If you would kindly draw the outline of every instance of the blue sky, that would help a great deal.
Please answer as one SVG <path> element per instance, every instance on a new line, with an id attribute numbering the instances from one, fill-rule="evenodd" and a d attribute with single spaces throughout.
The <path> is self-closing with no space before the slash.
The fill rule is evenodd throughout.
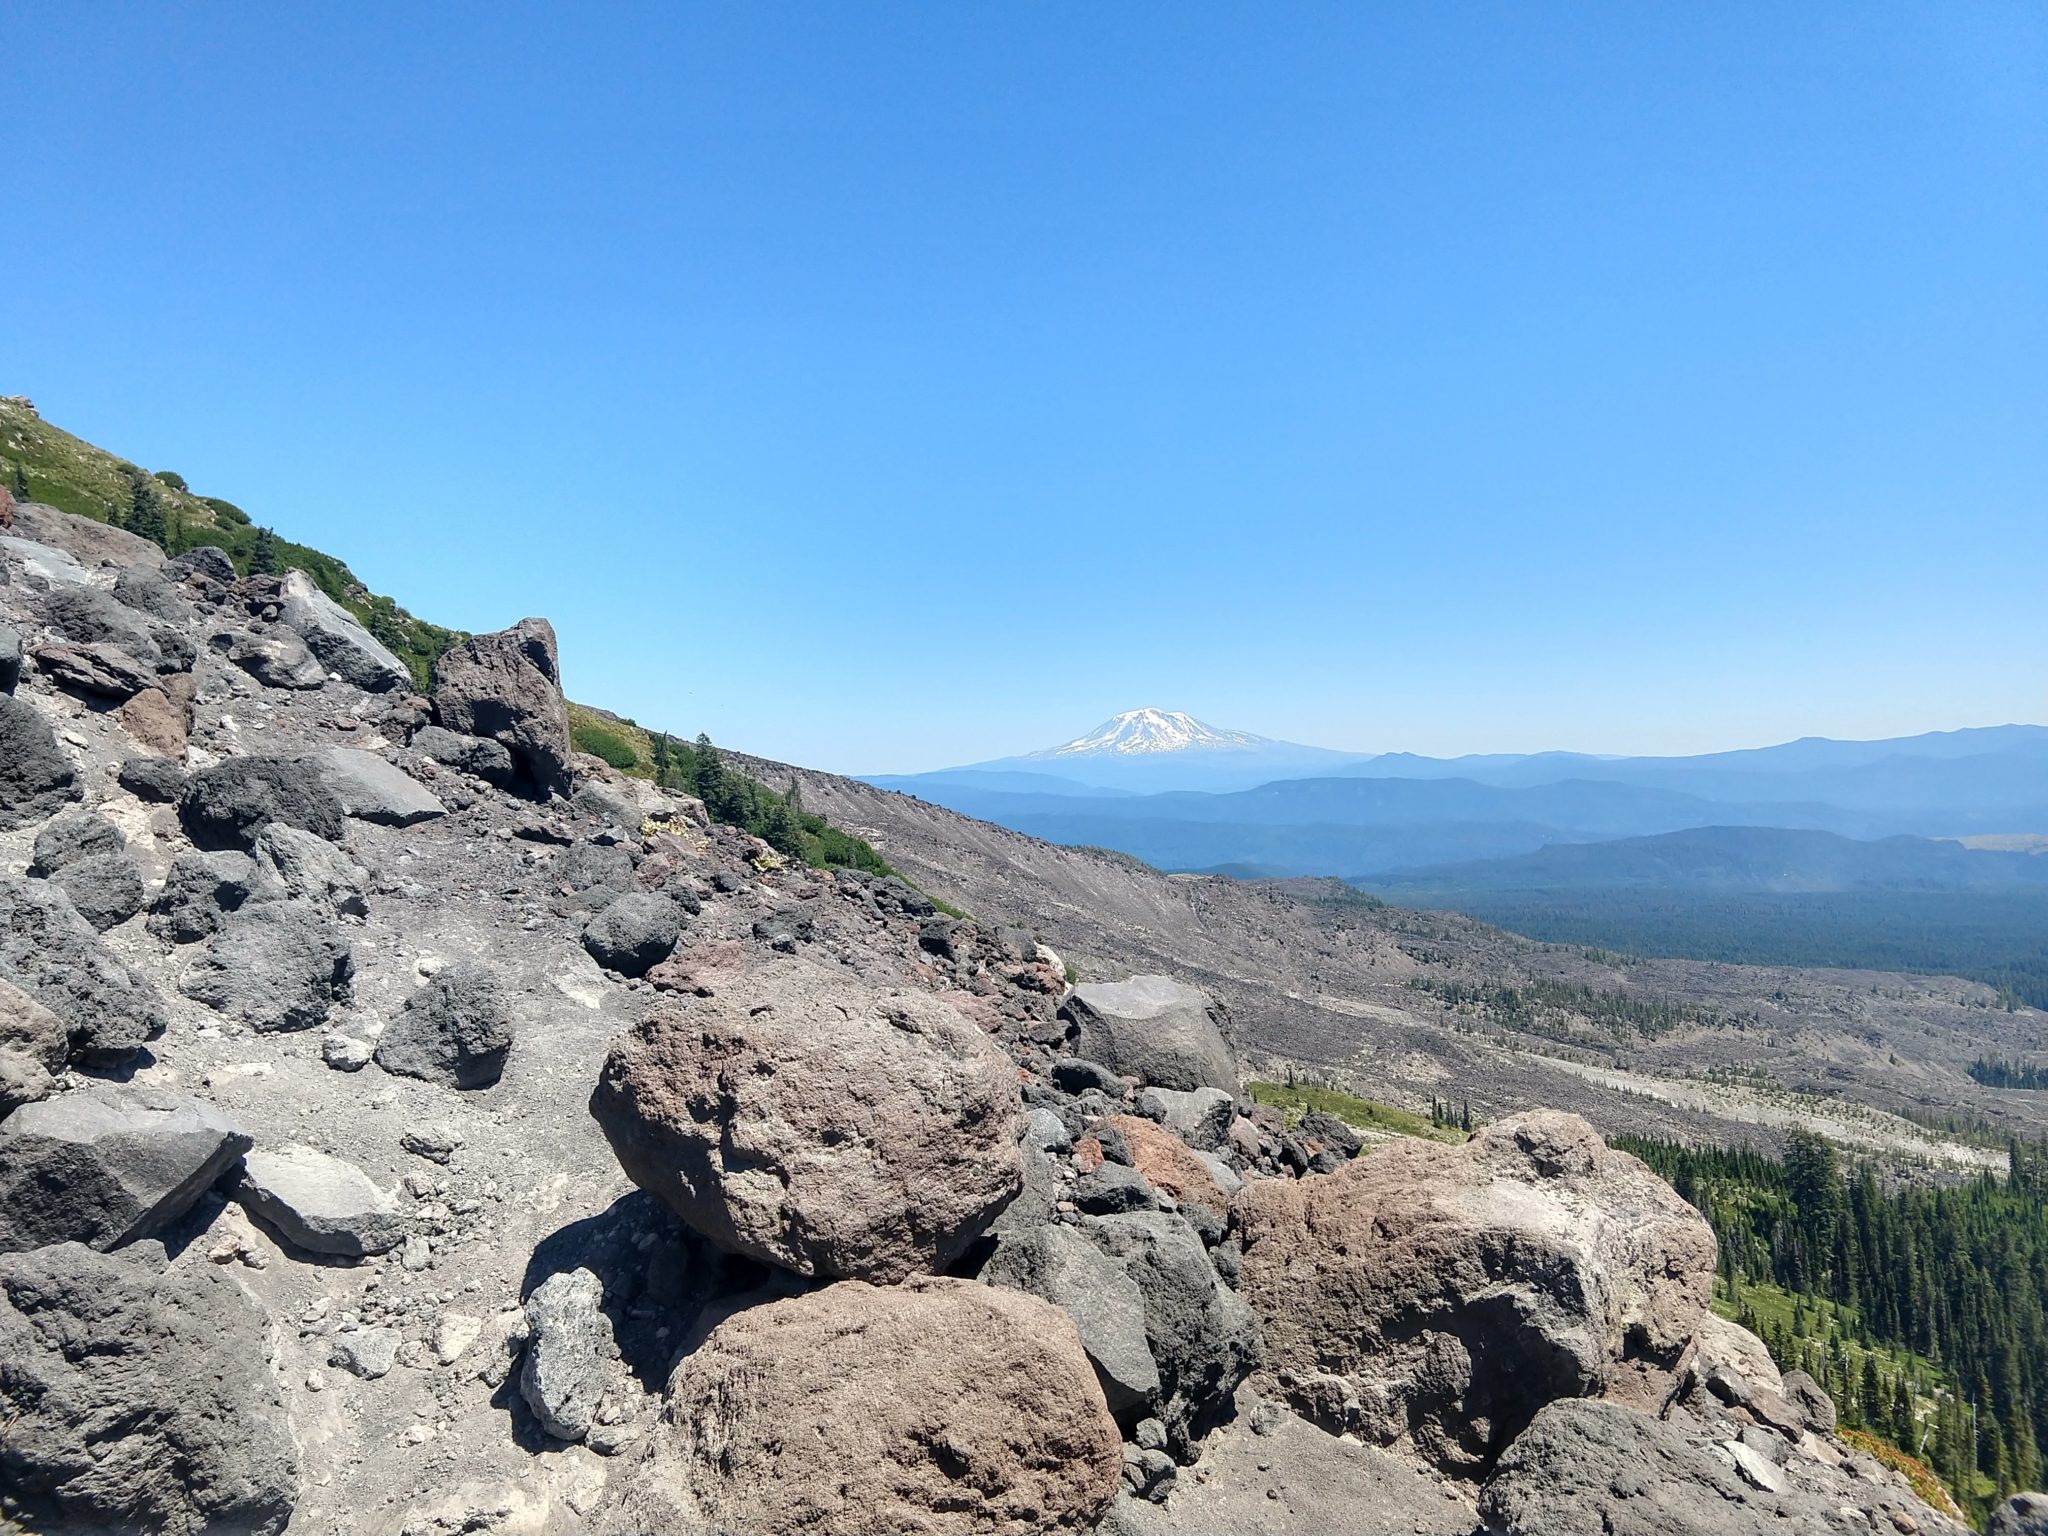
<path id="1" fill-rule="evenodd" d="M 9 139 L 0 391 L 31 394 L 49 419 L 333 552 L 424 617 L 479 630 L 541 612 L 558 625 L 572 694 L 678 730 L 828 768 L 902 771 L 1047 746 L 1140 703 L 1297 740 L 1356 749 L 1682 751 L 2048 717 L 2048 12 L 2033 4 L 1587 5 L 84 6 L 13 1 L 0 14 Z"/>

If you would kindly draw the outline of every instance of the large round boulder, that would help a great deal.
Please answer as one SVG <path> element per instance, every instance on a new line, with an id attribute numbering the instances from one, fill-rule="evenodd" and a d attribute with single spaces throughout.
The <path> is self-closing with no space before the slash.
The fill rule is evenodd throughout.
<path id="1" fill-rule="evenodd" d="M 1162 975 L 1142 975 L 1119 982 L 1082 983 L 1060 1008 L 1072 1034 L 1075 1054 L 1146 1084 L 1174 1090 L 1217 1089 L 1234 1094 L 1238 1087 L 1236 1061 L 1222 1027 L 1222 1014 L 1213 1000 L 1201 991 Z"/>
<path id="2" fill-rule="evenodd" d="M 947 1267 L 1021 1187 L 1021 1110 L 1015 1070 L 991 1040 L 958 1013 L 924 993 L 878 993 L 800 961 L 756 971 L 749 983 L 650 1017 L 615 1044 L 590 1105 L 628 1175 L 721 1248 L 808 1275 L 890 1281 Z"/>
<path id="3" fill-rule="evenodd" d="M 296 1498 L 298 1459 L 283 1402 L 269 1368 L 268 1321 L 225 1270 L 189 1262 L 159 1275 L 163 1253 L 102 1254 L 76 1243 L 0 1257 L 0 1424 L 0 1525 L 50 1532 L 91 1532 L 117 1536 L 270 1536 L 285 1529 Z"/>
<path id="4" fill-rule="evenodd" d="M 1116 1491 L 1124 1462 L 1120 1441 L 1071 1321 L 1057 1308 L 1034 1297 L 958 1280 L 922 1278 L 894 1288 L 848 1282 L 742 1311 L 724 1321 L 678 1365 L 669 1385 L 663 1420 L 642 1460 L 613 1495 L 601 1527 L 612 1536 L 714 1530 L 725 1536 L 1016 1536 L 1090 1531 Z"/>
<path id="5" fill-rule="evenodd" d="M 1411 1437 L 1419 1452 L 1448 1469 L 1468 1471 L 1488 1464 L 1551 1400 L 1602 1395 L 1647 1397 L 1679 1359 L 1706 1316 L 1717 1250 L 1702 1217 L 1634 1157 L 1609 1149 L 1579 1116 L 1541 1110 L 1496 1122 L 1459 1147 L 1421 1140 L 1396 1142 L 1323 1176 L 1252 1182 L 1237 1203 L 1245 1240 L 1240 1289 L 1262 1320 L 1271 1384 L 1309 1418 L 1382 1444 Z"/>

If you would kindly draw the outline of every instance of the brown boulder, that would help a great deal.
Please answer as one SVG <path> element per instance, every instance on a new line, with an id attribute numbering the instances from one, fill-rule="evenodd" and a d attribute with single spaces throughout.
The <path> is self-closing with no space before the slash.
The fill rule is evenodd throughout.
<path id="1" fill-rule="evenodd" d="M 628 1174 L 721 1248 L 808 1275 L 891 1281 L 948 1266 L 1021 1187 L 1021 1109 L 1014 1070 L 994 1043 L 942 1003 L 922 993 L 878 993 L 801 961 L 762 967 L 711 998 L 680 1003 L 647 1019 L 613 1046 L 590 1106 Z"/>
<path id="2" fill-rule="evenodd" d="M 1205 1205 L 1220 1216 L 1229 1213 L 1230 1201 L 1203 1160 L 1178 1137 L 1154 1121 L 1136 1116 L 1123 1115 L 1106 1118 L 1102 1126 L 1119 1132 L 1130 1155 L 1133 1167 L 1155 1188 L 1171 1194 L 1177 1201 Z"/>
<path id="3" fill-rule="evenodd" d="M 743 1311 L 725 1320 L 675 1368 L 661 1425 L 643 1459 L 612 1495 L 599 1525 L 610 1536 L 643 1536 L 709 1529 L 728 1536 L 1013 1536 L 1090 1531 L 1116 1491 L 1123 1464 L 1121 1441 L 1073 1324 L 1062 1310 L 1032 1296 L 959 1280 L 926 1278 L 888 1289 L 850 1281 Z"/>
<path id="4" fill-rule="evenodd" d="M 1324 1176 L 1253 1182 L 1237 1202 L 1245 1240 L 1241 1291 L 1263 1320 L 1271 1384 L 1309 1418 L 1384 1444 L 1407 1438 L 1439 1465 L 1464 1472 L 1486 1465 L 1553 1399 L 1607 1395 L 1639 1400 L 1676 1365 L 1706 1316 L 1716 1253 L 1712 1232 L 1698 1213 L 1636 1159 L 1611 1149 L 1577 1116 L 1543 1110 L 1489 1125 L 1461 1147 L 1417 1140 L 1391 1144 Z"/>

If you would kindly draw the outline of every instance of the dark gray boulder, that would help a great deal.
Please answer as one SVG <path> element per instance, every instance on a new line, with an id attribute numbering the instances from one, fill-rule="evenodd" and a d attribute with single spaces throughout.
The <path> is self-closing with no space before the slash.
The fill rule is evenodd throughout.
<path id="1" fill-rule="evenodd" d="M 138 914 L 147 902 L 147 888 L 139 864 L 126 851 L 91 855 L 68 863 L 49 878 L 52 883 L 64 891 L 80 914 L 94 930 L 104 932 Z"/>
<path id="2" fill-rule="evenodd" d="M 0 1451 L 0 1482 L 8 1518 L 51 1536 L 276 1536 L 288 1524 L 297 1494 L 299 1464 L 284 1403 L 270 1369 L 269 1321 L 229 1275 L 212 1265 L 182 1265 L 164 1271 L 161 1253 L 107 1255 L 70 1243 L 0 1259 L 0 1420 L 9 1427 Z"/>
<path id="3" fill-rule="evenodd" d="M 24 648 L 20 632 L 10 625 L 0 624 L 0 693 L 12 693 L 18 684 L 23 666 Z"/>
<path id="4" fill-rule="evenodd" d="M 1060 1007 L 1074 1036 L 1074 1053 L 1148 1085 L 1185 1091 L 1208 1087 L 1234 1093 L 1238 1085 L 1235 1059 L 1221 1027 L 1219 1010 L 1207 995 L 1165 976 L 1149 975 L 1112 983 L 1083 983 Z"/>
<path id="5" fill-rule="evenodd" d="M 154 902 L 146 927 L 155 936 L 171 943 L 194 943 L 218 933 L 226 916 L 252 901 L 274 899 L 284 893 L 249 855 L 230 849 L 207 852 L 185 852 L 176 857 Z"/>
<path id="6" fill-rule="evenodd" d="M 31 704 L 8 693 L 0 694 L 0 830 L 10 830 L 39 822 L 82 796 L 72 761 L 59 745 L 49 725 Z"/>
<path id="7" fill-rule="evenodd" d="M 277 820 L 339 843 L 345 831 L 345 811 L 341 801 L 313 761 L 276 756 L 236 757 L 191 775 L 180 800 L 180 816 L 189 837 L 202 849 L 236 848 L 248 851 L 263 826 Z"/>
<path id="8" fill-rule="evenodd" d="M 379 1041 L 374 1059 L 387 1071 L 465 1089 L 486 1087 L 499 1080 L 512 1039 L 512 1027 L 497 982 L 488 968 L 476 961 L 461 961 L 445 969 L 416 991 Z"/>
<path id="9" fill-rule="evenodd" d="M 405 1226 L 394 1195 L 378 1188 L 356 1165 L 306 1146 L 291 1145 L 247 1153 L 235 1192 L 237 1200 L 288 1245 L 305 1252 L 356 1258 L 386 1252 L 405 1240 Z"/>
<path id="10" fill-rule="evenodd" d="M 630 977 L 641 976 L 672 953 L 680 936 L 684 914 L 678 904 L 664 894 L 635 891 L 606 904 L 586 926 L 583 936 L 584 949 L 602 966 Z"/>
<path id="11" fill-rule="evenodd" d="M 355 968 L 347 937 L 331 918 L 309 904 L 279 900 L 248 905 L 224 918 L 220 932 L 179 983 L 181 993 L 261 1032 L 311 1028 L 324 1022 L 335 1004 L 347 1001 Z"/>
<path id="12" fill-rule="evenodd" d="M 111 595 L 122 605 L 149 618 L 180 626 L 188 620 L 189 614 L 175 587 L 164 579 L 160 571 L 143 565 L 125 567 L 116 578 Z"/>
<path id="13" fill-rule="evenodd" d="M 43 880 L 0 881 L 0 977 L 11 980 L 65 1023 L 70 1034 L 73 1060 L 92 1065 L 118 1065 L 162 1033 L 168 1020 L 163 1000 L 149 981 L 116 958 L 60 888 Z"/>
<path id="14" fill-rule="evenodd" d="M 201 546 L 184 552 L 166 562 L 162 570 L 167 580 L 184 583 L 198 579 L 200 583 L 227 586 L 238 580 L 232 558 L 227 552 L 215 546 Z"/>
<path id="15" fill-rule="evenodd" d="M 471 774 L 501 788 L 512 784 L 517 776 L 510 750 L 501 742 L 478 736 L 464 735 L 437 725 L 428 725 L 414 734 L 410 743 L 412 748 L 434 761 Z"/>
<path id="16" fill-rule="evenodd" d="M 1004 1235 L 978 1277 L 984 1283 L 1028 1292 L 1061 1307 L 1073 1320 L 1113 1415 L 1127 1428 L 1148 1416 L 1162 1386 L 1146 1330 L 1144 1296 L 1124 1264 L 1110 1257 L 1070 1225 L 1049 1225 Z"/>
<path id="17" fill-rule="evenodd" d="M 56 686 L 77 693 L 118 702 L 126 700 L 155 686 L 156 672 L 113 644 L 47 641 L 32 648 L 38 670 Z"/>
<path id="18" fill-rule="evenodd" d="M 109 646 L 154 674 L 163 657 L 147 619 L 110 593 L 91 586 L 67 585 L 54 588 L 40 598 L 38 609 L 46 625 L 64 641 L 80 646 Z"/>
<path id="19" fill-rule="evenodd" d="M 29 874 L 36 877 L 48 877 L 68 865 L 86 857 L 125 851 L 127 838 L 114 824 L 95 813 L 81 809 L 68 811 L 55 817 L 40 830 L 34 842 Z"/>
<path id="20" fill-rule="evenodd" d="M 618 1354 L 611 1327 L 602 1310 L 603 1288 L 597 1275 L 585 1267 L 551 1274 L 525 1301 L 526 1320 L 531 1334 L 519 1377 L 520 1393 L 546 1433 L 566 1442 L 581 1441 L 589 1432 L 608 1380 L 608 1358 Z"/>
<path id="21" fill-rule="evenodd" d="M 177 1219 L 251 1147 L 252 1137 L 205 1103 L 156 1090 L 105 1087 L 28 1104 L 0 1123 L 0 1251 L 12 1252 L 71 1241 L 106 1250 L 151 1234 Z"/>
<path id="22" fill-rule="evenodd" d="M 456 645 L 436 663 L 434 704 L 437 723 L 454 732 L 496 740 L 507 748 L 524 782 L 543 799 L 552 794 L 568 795 L 571 788 L 569 726 L 561 688 L 557 644 L 552 628 L 545 619 L 529 618 L 507 630 L 474 636 Z"/>
<path id="23" fill-rule="evenodd" d="M 185 770 L 163 757 L 136 755 L 123 760 L 118 770 L 117 781 L 121 787 L 144 801 L 154 803 L 174 803 L 182 793 L 186 780 Z"/>
<path id="24" fill-rule="evenodd" d="M 1215 1423 L 1228 1416 L 1237 1387 L 1261 1362 L 1260 1327 L 1252 1309 L 1219 1279 L 1200 1235 L 1180 1214 L 1158 1211 L 1136 1211 L 1125 1214 L 1083 1218 L 1079 1230 L 1128 1273 L 1143 1298 L 1147 1341 L 1158 1372 L 1159 1386 L 1149 1403 L 1150 1414 L 1166 1427 L 1169 1448 L 1180 1461 L 1192 1459 L 1195 1442 Z"/>
<path id="25" fill-rule="evenodd" d="M 263 828 L 256 840 L 255 860 L 260 879 L 276 884 L 288 899 L 303 901 L 330 913 L 358 917 L 367 915 L 368 872 L 341 848 L 312 833 L 276 821 Z"/>
<path id="26" fill-rule="evenodd" d="M 288 571 L 279 587 L 281 621 L 298 634 L 315 657 L 342 680 L 368 692 L 411 689 L 411 671 L 377 640 L 347 611 L 321 591 L 305 572 Z"/>

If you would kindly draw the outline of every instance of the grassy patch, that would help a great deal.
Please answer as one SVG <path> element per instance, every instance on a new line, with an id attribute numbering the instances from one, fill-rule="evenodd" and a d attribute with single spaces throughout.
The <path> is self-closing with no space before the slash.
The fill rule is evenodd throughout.
<path id="1" fill-rule="evenodd" d="M 1252 1101 L 1279 1109 L 1290 1126 L 1298 1122 L 1304 1114 L 1315 1110 L 1335 1117 L 1356 1128 L 1444 1142 L 1460 1142 L 1467 1138 L 1461 1130 L 1434 1125 L 1428 1117 L 1330 1088 L 1306 1084 L 1287 1085 L 1255 1080 L 1246 1086 Z"/>

